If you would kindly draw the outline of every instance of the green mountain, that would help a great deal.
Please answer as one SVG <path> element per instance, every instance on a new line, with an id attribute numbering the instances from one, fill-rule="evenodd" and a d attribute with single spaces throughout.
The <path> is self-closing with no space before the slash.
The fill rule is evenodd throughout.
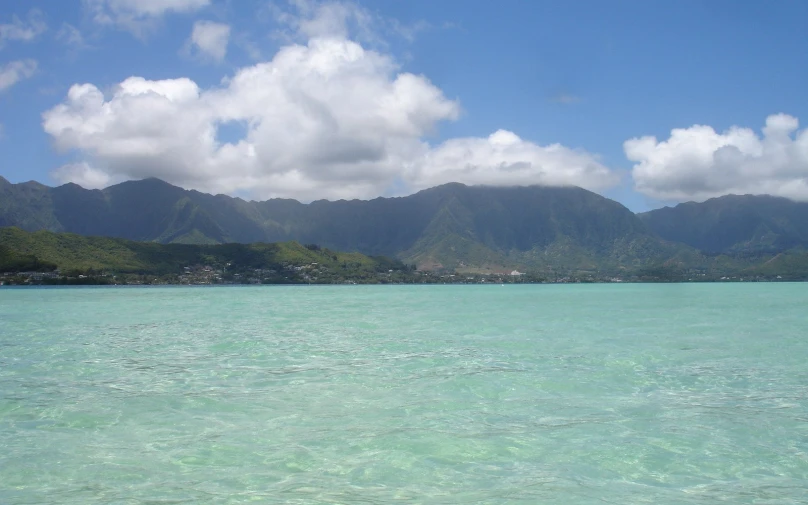
<path id="1" fill-rule="evenodd" d="M 418 272 L 401 261 L 378 256 L 370 257 L 357 253 L 336 252 L 313 244 L 303 246 L 295 242 L 239 244 L 162 244 L 155 242 L 137 242 L 117 238 L 84 236 L 70 233 L 56 233 L 45 231 L 27 232 L 14 227 L 0 228 L 0 284 L 27 284 L 44 279 L 46 283 L 91 284 L 120 283 L 135 284 L 288 283 L 411 283 L 475 282 L 600 281 L 613 280 L 610 271 L 577 269 L 561 272 L 529 271 L 527 276 L 470 271 L 462 275 Z M 801 280 L 808 280 L 808 249 L 797 248 L 775 255 L 762 253 L 733 256 L 722 255 L 706 256 L 690 251 L 665 261 L 650 261 L 631 267 L 623 267 L 618 276 L 630 281 Z M 581 257 L 572 257 L 571 262 L 581 261 Z"/>
<path id="2" fill-rule="evenodd" d="M 729 195 L 699 203 L 690 202 L 639 214 L 639 218 L 655 233 L 666 240 L 683 243 L 708 253 L 741 254 L 770 253 L 780 253 L 796 247 L 808 247 L 808 203 L 801 203 L 778 197 L 745 195 Z"/>
<path id="3" fill-rule="evenodd" d="M 805 279 L 808 272 L 808 205 L 774 197 L 728 196 L 701 203 L 689 203 L 636 215 L 618 203 L 577 187 L 471 187 L 451 183 L 399 198 L 303 203 L 285 198 L 258 202 L 185 190 L 156 179 L 127 182 L 101 190 L 87 190 L 73 184 L 52 188 L 33 182 L 14 184 L 0 178 L 0 227 L 16 226 L 0 232 L 0 261 L 10 271 L 45 271 L 55 268 L 109 270 L 131 272 L 172 273 L 184 263 L 224 262 L 227 257 L 237 257 L 240 264 L 253 265 L 278 262 L 266 255 L 280 247 L 311 254 L 313 250 L 299 246 L 268 246 L 261 243 L 291 243 L 316 244 L 326 250 L 347 251 L 361 257 L 388 257 L 429 270 L 447 269 L 470 274 L 507 273 L 515 269 L 545 279 L 622 277 L 641 280 L 703 280 L 736 277 Z M 39 231 L 28 236 L 20 230 Z"/>
<path id="4" fill-rule="evenodd" d="M 699 254 L 686 246 L 668 243 L 653 235 L 642 221 L 619 203 L 576 187 L 470 187 L 460 184 L 448 184 L 400 198 L 379 198 L 368 201 L 317 201 L 307 204 L 281 198 L 258 202 L 185 190 L 156 179 L 126 182 L 101 190 L 87 190 L 71 183 L 52 189 L 35 183 L 13 184 L 1 181 L 0 226 L 15 226 L 28 231 L 43 230 L 164 243 L 208 244 L 300 241 L 333 249 L 394 257 L 427 268 L 442 268 L 476 271 L 509 271 L 515 267 L 558 272 L 619 271 L 677 260 Z"/>
<path id="5" fill-rule="evenodd" d="M 216 268 L 230 275 L 254 276 L 261 269 L 261 281 L 268 277 L 274 282 L 286 280 L 298 281 L 315 276 L 322 282 L 337 282 L 345 280 L 378 280 L 380 273 L 390 279 L 410 275 L 411 268 L 399 261 L 381 257 L 370 257 L 357 253 L 348 253 L 333 251 L 313 245 L 304 246 L 295 242 L 271 243 L 202 245 L 180 244 L 162 244 L 154 242 L 137 242 L 117 238 L 84 236 L 70 233 L 56 233 L 45 231 L 27 232 L 14 227 L 0 228 L 0 272 L 52 271 L 58 267 L 62 271 L 94 272 L 110 271 L 115 273 L 157 276 L 176 276 L 188 269 L 204 266 Z"/>
<path id="6" fill-rule="evenodd" d="M 29 230 L 47 229 L 57 230 L 62 227 L 55 215 L 51 195 L 53 189 L 33 181 L 17 184 L 12 184 L 0 176 L 0 227 L 7 226 L 16 226 Z"/>

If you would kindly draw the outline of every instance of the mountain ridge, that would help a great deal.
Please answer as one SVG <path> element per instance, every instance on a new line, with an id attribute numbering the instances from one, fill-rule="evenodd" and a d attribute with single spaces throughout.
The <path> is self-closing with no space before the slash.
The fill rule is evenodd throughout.
<path id="1" fill-rule="evenodd" d="M 252 243 L 294 241 L 376 256 L 394 257 L 420 267 L 467 271 L 509 271 L 514 268 L 530 268 L 553 273 L 581 271 L 615 272 L 658 265 L 680 268 L 706 264 L 706 258 L 722 254 L 781 252 L 808 244 L 808 225 L 802 241 L 802 225 L 785 222 L 777 215 L 799 220 L 801 204 L 774 198 L 774 210 L 763 212 L 744 210 L 774 197 L 734 197 L 721 202 L 743 202 L 747 205 L 718 205 L 738 210 L 715 212 L 715 202 L 691 203 L 635 214 L 618 202 L 578 187 L 519 186 L 515 187 L 473 186 L 453 182 L 401 197 L 303 202 L 292 199 L 251 200 L 184 189 L 156 178 L 120 183 L 101 190 L 89 190 L 71 183 L 52 188 L 36 183 L 0 183 L 0 226 L 15 226 L 28 231 L 44 230 L 149 242 L 192 244 Z M 742 226 L 744 216 L 759 215 L 769 216 L 753 226 Z M 719 245 L 704 242 L 707 238 L 726 237 Z M 697 223 L 687 223 L 687 216 L 696 216 Z M 700 216 L 726 216 L 707 220 Z"/>
<path id="2" fill-rule="evenodd" d="M 786 198 L 767 195 L 748 195 L 726 195 L 701 202 L 687 202 L 638 214 L 639 218 L 656 234 L 667 240 L 684 243 L 710 254 L 750 252 L 781 252 L 792 248 L 808 246 L 808 203 L 792 201 Z"/>
<path id="3" fill-rule="evenodd" d="M 612 256 L 616 239 L 655 241 L 633 213 L 619 203 L 580 188 L 534 186 L 505 188 L 451 183 L 427 189 L 408 196 L 367 200 L 317 200 L 306 204 L 289 198 L 254 201 L 184 189 L 155 178 L 120 183 L 101 190 L 88 190 L 71 183 L 53 188 L 7 185 L 2 188 L 5 204 L 0 204 L 0 226 L 17 226 L 26 231 L 46 230 L 165 243 L 196 243 L 201 244 L 299 241 L 362 254 L 389 256 L 418 263 L 421 267 L 506 269 L 526 265 L 554 267 L 541 254 L 553 249 L 553 244 L 561 240 L 580 257 Z M 608 268 L 619 268 L 621 261 L 606 261 Z M 630 263 L 643 262 L 643 258 L 631 257 Z M 560 267 L 576 268 L 571 262 Z"/>

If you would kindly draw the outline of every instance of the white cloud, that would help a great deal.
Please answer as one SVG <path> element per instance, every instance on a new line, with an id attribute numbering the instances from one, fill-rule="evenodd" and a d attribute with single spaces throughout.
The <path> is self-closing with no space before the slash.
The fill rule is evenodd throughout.
<path id="1" fill-rule="evenodd" d="M 167 13 L 191 13 L 208 6 L 211 0 L 84 0 L 84 5 L 92 14 L 94 21 L 99 24 L 116 26 L 130 32 L 139 37 L 143 36 L 154 27 L 154 23 Z"/>
<path id="2" fill-rule="evenodd" d="M 107 187 L 113 182 L 110 176 L 104 172 L 95 169 L 85 162 L 79 162 L 81 163 L 67 164 L 51 172 L 51 176 L 57 181 L 61 183 L 73 182 L 87 189 L 101 189 Z"/>
<path id="3" fill-rule="evenodd" d="M 47 30 L 47 25 L 42 19 L 42 13 L 35 9 L 29 12 L 27 21 L 22 20 L 16 16 L 12 17 L 11 23 L 0 24 L 0 49 L 4 46 L 5 41 L 31 41 Z"/>
<path id="4" fill-rule="evenodd" d="M 275 34 L 288 41 L 304 41 L 314 38 L 330 37 L 349 38 L 372 48 L 384 48 L 388 47 L 386 36 L 398 37 L 410 43 L 414 41 L 418 34 L 433 27 L 425 20 L 418 20 L 410 24 L 405 24 L 396 19 L 388 18 L 350 1 L 287 0 L 291 9 L 284 9 L 273 2 L 269 6 L 276 20 L 289 30 Z"/>
<path id="5" fill-rule="evenodd" d="M 768 116 L 761 136 L 751 129 L 734 126 L 720 134 L 709 126 L 695 125 L 689 128 L 672 130 L 670 137 L 660 142 L 654 137 L 635 138 L 624 142 L 624 150 L 629 160 L 636 162 L 632 172 L 637 190 L 651 197 L 666 200 L 691 200 L 700 201 L 727 194 L 771 194 L 804 201 L 808 199 L 808 129 L 798 130 L 799 124 L 797 118 L 784 114 Z"/>
<path id="6" fill-rule="evenodd" d="M 413 42 L 417 39 L 418 34 L 429 29 L 433 28 L 431 24 L 423 20 L 419 20 L 411 24 L 404 24 L 394 19 L 387 22 L 391 31 L 397 34 L 407 41 L 409 42 Z"/>
<path id="7" fill-rule="evenodd" d="M 223 61 L 227 52 L 227 48 L 231 29 L 229 25 L 208 21 L 196 21 L 193 27 L 191 35 L 188 41 L 188 47 L 199 54 L 218 62 Z"/>
<path id="8" fill-rule="evenodd" d="M 56 35 L 57 40 L 75 49 L 80 49 L 86 47 L 87 45 L 81 31 L 74 26 L 68 23 L 64 23 Z"/>
<path id="9" fill-rule="evenodd" d="M 541 146 L 522 139 L 512 132 L 500 130 L 486 138 L 463 138 L 448 140 L 415 162 L 414 170 L 408 175 L 408 179 L 419 188 L 429 187 L 449 182 L 460 181 L 470 184 L 493 185 L 529 185 L 536 184 L 553 186 L 576 185 L 595 190 L 607 188 L 618 182 L 617 177 L 594 156 L 586 152 L 573 150 L 558 144 Z"/>
<path id="10" fill-rule="evenodd" d="M 337 39 L 316 39 L 306 46 L 287 46 L 272 61 L 243 69 L 217 89 L 202 90 L 190 79 L 150 81 L 140 78 L 128 78 L 107 98 L 95 85 L 73 85 L 65 102 L 44 114 L 44 127 L 62 149 L 84 150 L 99 170 L 134 178 L 157 176 L 192 188 L 229 192 L 246 189 L 259 196 L 294 196 L 302 198 L 372 196 L 383 190 L 406 162 L 422 149 L 421 136 L 433 128 L 437 121 L 456 117 L 459 108 L 423 77 L 407 74 L 395 74 L 395 65 L 388 57 L 365 49 L 353 42 Z M 217 127 L 231 121 L 246 125 L 246 137 L 228 144 L 217 140 Z"/>
<path id="11" fill-rule="evenodd" d="M 59 149 L 83 152 L 87 164 L 58 170 L 53 176 L 59 180 L 98 185 L 107 177 L 111 180 L 158 177 L 178 185 L 204 191 L 248 194 L 253 198 L 292 197 L 301 199 L 375 197 L 403 181 L 411 190 L 450 181 L 492 184 L 576 184 L 598 190 L 614 181 L 612 173 L 591 155 L 556 145 L 541 147 L 502 130 L 486 138 L 453 139 L 432 148 L 425 140 L 442 121 L 457 120 L 461 108 L 425 77 L 401 71 L 391 56 L 368 49 L 349 39 L 338 24 L 303 21 L 303 25 L 329 28 L 305 28 L 314 35 L 306 44 L 291 44 L 281 48 L 272 60 L 240 69 L 217 87 L 204 90 L 187 77 L 154 82 L 137 76 L 126 79 L 106 96 L 95 84 L 74 84 L 64 102 L 43 114 L 43 126 Z M 322 9 L 315 9 L 313 17 L 324 15 Z M 234 130 L 244 132 L 233 139 Z"/>
<path id="12" fill-rule="evenodd" d="M 289 39 L 296 39 L 307 40 L 315 38 L 349 38 L 349 31 L 353 32 L 353 38 L 360 41 L 374 40 L 378 38 L 373 27 L 377 21 L 369 11 L 353 3 L 336 1 L 328 2 L 318 2 L 310 0 L 297 0 L 289 2 L 294 9 L 284 10 L 274 4 L 269 4 L 273 9 L 276 20 L 281 24 L 289 27 L 292 32 L 286 34 Z"/>
<path id="13" fill-rule="evenodd" d="M 0 67 L 0 93 L 11 87 L 20 81 L 29 78 L 34 75 L 37 69 L 37 61 L 30 59 L 14 61 Z"/>

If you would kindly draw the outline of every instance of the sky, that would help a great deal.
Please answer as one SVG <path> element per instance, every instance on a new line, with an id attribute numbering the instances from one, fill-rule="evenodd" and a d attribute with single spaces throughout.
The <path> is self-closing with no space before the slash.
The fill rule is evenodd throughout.
<path id="1" fill-rule="evenodd" d="M 447 182 L 494 185 L 577 185 L 615 199 L 634 211 L 731 194 L 771 194 L 808 202 L 808 129 L 799 123 L 808 121 L 808 2 L 801 0 L 560 1 L 392 0 L 363 1 L 171 0 L 4 0 L 0 16 L 0 175 L 14 183 L 34 180 L 50 185 L 73 182 L 88 188 L 101 188 L 127 180 L 156 177 L 186 188 L 253 199 L 281 197 L 304 200 L 400 196 Z"/>

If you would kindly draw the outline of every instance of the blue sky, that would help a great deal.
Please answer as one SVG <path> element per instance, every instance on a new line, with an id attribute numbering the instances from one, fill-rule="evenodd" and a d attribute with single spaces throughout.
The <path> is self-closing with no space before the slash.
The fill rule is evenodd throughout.
<path id="1" fill-rule="evenodd" d="M 798 120 L 808 121 L 808 30 L 808 1 L 643 1 L 487 2 L 468 1 L 276 2 L 253 0 L 6 0 L 0 19 L 0 175 L 15 183 L 34 179 L 50 185 L 73 181 L 88 187 L 101 187 L 124 180 L 156 176 L 180 186 L 253 198 L 360 198 L 404 194 L 452 180 L 473 184 L 576 184 L 613 198 L 638 211 L 680 201 L 699 200 L 730 193 L 768 193 L 808 201 L 808 134 Z"/>

